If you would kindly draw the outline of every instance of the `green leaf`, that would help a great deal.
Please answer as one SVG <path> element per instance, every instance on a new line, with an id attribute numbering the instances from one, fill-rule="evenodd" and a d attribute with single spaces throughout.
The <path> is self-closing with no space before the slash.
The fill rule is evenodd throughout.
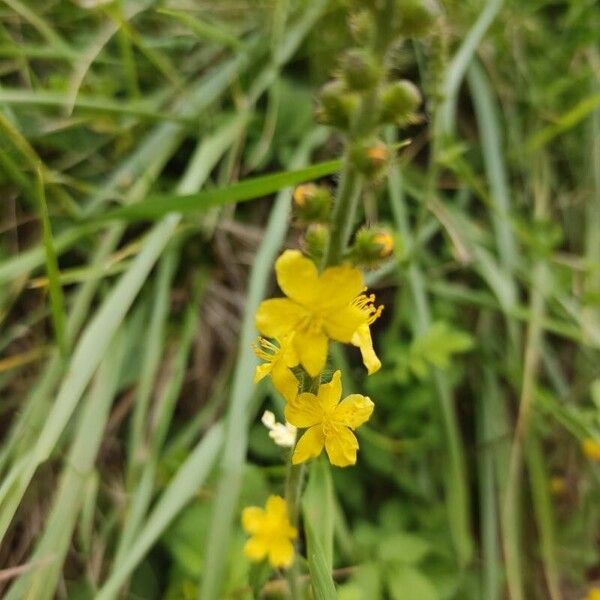
<path id="1" fill-rule="evenodd" d="M 307 556 L 311 581 L 314 593 L 315 600 L 335 600 L 337 597 L 335 587 L 332 579 L 331 572 L 328 568 L 326 556 L 310 520 L 305 518 L 304 524 L 307 546 Z"/>
<path id="2" fill-rule="evenodd" d="M 379 557 L 382 561 L 399 562 L 412 565 L 419 563 L 431 550 L 429 543 L 418 536 L 408 533 L 400 532 L 387 536 L 380 544 L 378 550 Z"/>
<path id="3" fill-rule="evenodd" d="M 343 585 L 338 588 L 338 596 L 339 600 L 362 600 L 366 598 L 370 598 L 374 599 L 382 597 L 382 574 L 378 564 L 371 562 L 360 564 L 353 574 L 350 582 Z"/>
<path id="4" fill-rule="evenodd" d="M 438 592 L 429 579 L 419 571 L 411 567 L 404 567 L 396 568 L 388 574 L 388 587 L 390 595 L 393 600 L 439 600 Z"/>
<path id="5" fill-rule="evenodd" d="M 451 359 L 454 354 L 468 351 L 473 345 L 473 339 L 469 334 L 453 328 L 443 321 L 438 321 L 431 324 L 426 332 L 414 340 L 409 351 L 409 367 L 418 378 L 424 378 L 427 374 L 427 364 L 444 369 L 450 366 Z"/>
<path id="6" fill-rule="evenodd" d="M 319 541 L 323 550 L 327 567 L 330 572 L 333 564 L 334 503 L 333 488 L 329 463 L 323 456 L 318 460 L 314 461 L 310 468 L 310 476 L 304 496 L 303 508 L 304 520 L 311 522 L 318 533 Z"/>
<path id="7" fill-rule="evenodd" d="M 230 203 L 253 200 L 296 185 L 335 173 L 341 168 L 341 159 L 319 163 L 302 169 L 276 173 L 252 178 L 221 188 L 185 195 L 177 195 L 173 194 L 156 196 L 139 203 L 125 206 L 109 211 L 96 219 L 97 221 L 158 219 L 169 213 L 182 213 L 203 211 Z"/>

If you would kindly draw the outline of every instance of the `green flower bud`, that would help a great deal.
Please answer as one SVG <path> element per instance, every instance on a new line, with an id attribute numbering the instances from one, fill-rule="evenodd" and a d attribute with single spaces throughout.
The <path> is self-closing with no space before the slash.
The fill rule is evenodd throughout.
<path id="1" fill-rule="evenodd" d="M 348 88 L 357 91 L 363 91 L 373 88 L 377 83 L 381 76 L 381 66 L 375 57 L 368 52 L 360 49 L 352 49 L 347 52 L 342 59 L 342 73 Z"/>
<path id="2" fill-rule="evenodd" d="M 354 113 L 358 104 L 358 99 L 355 94 L 348 92 L 342 81 L 335 80 L 328 83 L 321 89 L 320 96 L 320 104 L 317 109 L 317 119 L 322 123 L 344 130 L 348 130 Z"/>
<path id="3" fill-rule="evenodd" d="M 330 233 L 328 226 L 321 224 L 311 224 L 307 230 L 304 239 L 304 247 L 306 254 L 318 264 L 322 261 L 329 242 Z"/>
<path id="4" fill-rule="evenodd" d="M 366 141 L 362 140 L 353 144 L 350 150 L 350 158 L 357 170 L 370 178 L 374 178 L 382 172 L 390 156 L 389 150 L 386 145 L 379 141 Z"/>
<path id="5" fill-rule="evenodd" d="M 310 183 L 306 183 L 296 187 L 293 193 L 294 209 L 294 215 L 298 222 L 303 225 L 314 223 L 322 223 L 328 221 L 331 209 L 332 201 L 332 197 L 331 193 L 327 188 Z"/>
<path id="6" fill-rule="evenodd" d="M 397 11 L 399 19 L 399 33 L 404 36 L 409 37 L 422 37 L 428 34 L 437 16 L 437 11 L 430 0 L 397 0 Z"/>
<path id="7" fill-rule="evenodd" d="M 359 230 L 356 235 L 351 251 L 351 255 L 355 264 L 373 268 L 377 266 L 385 259 L 392 255 L 394 251 L 394 237 L 390 230 L 382 227 L 368 228 L 366 227 Z"/>
<path id="8" fill-rule="evenodd" d="M 381 112 L 380 121 L 383 123 L 395 123 L 402 126 L 408 124 L 413 120 L 415 112 L 421 101 L 421 96 L 417 87 L 411 82 L 407 80 L 400 80 L 387 85 L 381 93 Z"/>

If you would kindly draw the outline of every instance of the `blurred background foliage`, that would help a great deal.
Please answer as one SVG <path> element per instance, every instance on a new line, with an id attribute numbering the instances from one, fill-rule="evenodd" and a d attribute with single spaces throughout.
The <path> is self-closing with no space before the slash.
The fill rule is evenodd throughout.
<path id="1" fill-rule="evenodd" d="M 273 293 L 272 264 L 281 247 L 303 246 L 303 231 L 291 216 L 291 170 L 341 156 L 341 138 L 314 120 L 317 92 L 337 70 L 345 49 L 354 45 L 352 16 L 361 5 L 333 0 L 195 0 L 4 0 L 0 4 L 0 421 L 0 583 L 3 598 L 217 598 L 284 597 L 286 585 L 277 573 L 271 579 L 243 557 L 239 510 L 283 489 L 282 455 L 256 417 L 268 408 L 282 418 L 282 403 L 268 386 L 252 387 L 253 314 L 258 301 Z M 363 193 L 364 221 L 389 225 L 395 236 L 395 255 L 366 277 L 387 309 L 373 330 L 384 368 L 368 380 L 354 354 L 336 348 L 330 368 L 345 366 L 345 389 L 368 393 L 377 405 L 372 421 L 359 432 L 361 448 L 357 468 L 332 470 L 331 516 L 335 542 L 333 572 L 339 599 L 582 599 L 600 578 L 600 413 L 600 58 L 597 48 L 600 10 L 594 0 L 445 0 L 436 27 L 424 39 L 403 41 L 392 56 L 394 77 L 414 80 L 425 98 L 419 120 L 403 132 L 387 131 L 388 141 L 411 138 L 383 177 Z M 285 176 L 274 188 L 259 179 L 250 202 L 234 205 L 235 196 L 204 208 L 200 190 L 227 190 L 238 180 L 278 172 Z M 112 209 L 159 196 L 153 214 L 106 220 Z M 216 507 L 230 503 L 236 519 L 220 520 Z"/>

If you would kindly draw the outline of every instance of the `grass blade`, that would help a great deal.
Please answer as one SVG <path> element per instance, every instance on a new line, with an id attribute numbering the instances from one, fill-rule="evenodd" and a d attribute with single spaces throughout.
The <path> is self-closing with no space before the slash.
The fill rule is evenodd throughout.
<path id="1" fill-rule="evenodd" d="M 209 190 L 187 195 L 167 195 L 151 198 L 143 202 L 109 211 L 100 217 L 96 217 L 96 221 L 122 220 L 159 219 L 172 212 L 186 213 L 204 211 L 230 203 L 253 200 L 301 183 L 329 175 L 339 171 L 341 160 L 331 160 L 300 169 L 250 178 L 223 188 Z"/>
<path id="2" fill-rule="evenodd" d="M 184 463 L 179 469 L 157 502 L 146 523 L 137 536 L 134 542 L 124 559 L 111 573 L 109 577 L 95 596 L 95 600 L 111 600 L 152 546 L 159 538 L 182 508 L 193 498 L 203 484 L 210 473 L 215 463 L 223 442 L 223 428 L 222 424 L 215 424 L 190 454 Z"/>
<path id="3" fill-rule="evenodd" d="M 43 240 L 46 258 L 46 263 L 52 320 L 56 341 L 62 355 L 66 358 L 67 352 L 65 302 L 60 280 L 60 272 L 46 203 L 45 190 L 41 166 L 37 164 L 36 175 L 36 193 L 39 203 L 40 216 L 42 222 Z"/>
<path id="4" fill-rule="evenodd" d="M 86 399 L 73 443 L 61 477 L 59 488 L 43 533 L 30 560 L 44 565 L 22 576 L 11 588 L 7 596 L 7 600 L 33 599 L 40 600 L 53 597 L 81 507 L 88 478 L 93 472 L 94 464 L 101 442 L 111 403 L 115 393 L 123 357 L 125 336 L 121 336 L 116 338 L 99 369 L 95 384 Z M 137 327 L 129 339 L 134 339 L 141 327 Z"/>

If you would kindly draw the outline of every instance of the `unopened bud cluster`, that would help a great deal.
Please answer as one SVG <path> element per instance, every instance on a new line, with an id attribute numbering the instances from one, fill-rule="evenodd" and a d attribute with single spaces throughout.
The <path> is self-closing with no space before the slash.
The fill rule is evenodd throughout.
<path id="1" fill-rule="evenodd" d="M 328 82 L 321 90 L 316 116 L 321 122 L 336 128 L 345 134 L 350 142 L 350 157 L 356 169 L 369 179 L 376 179 L 387 162 L 389 151 L 376 137 L 382 125 L 394 124 L 404 128 L 418 120 L 417 112 L 421 103 L 421 95 L 418 89 L 411 81 L 404 79 L 392 80 L 388 66 L 390 50 L 398 40 L 426 35 L 434 25 L 436 15 L 433 5 L 427 0 L 380 0 L 371 2 L 351 2 L 351 7 L 356 9 L 350 18 L 350 26 L 357 42 L 362 47 L 350 48 L 341 58 L 339 68 L 333 81 Z"/>

